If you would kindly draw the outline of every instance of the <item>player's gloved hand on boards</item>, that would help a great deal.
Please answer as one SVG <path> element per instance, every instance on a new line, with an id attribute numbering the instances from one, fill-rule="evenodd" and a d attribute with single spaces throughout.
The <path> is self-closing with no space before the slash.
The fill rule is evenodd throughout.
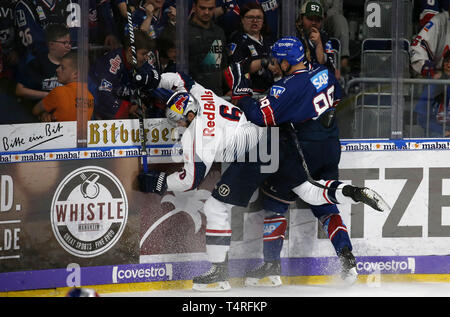
<path id="1" fill-rule="evenodd" d="M 161 79 L 159 74 L 157 70 L 151 66 L 148 62 L 145 62 L 136 72 L 132 80 L 133 86 L 140 89 L 151 90 L 157 88 Z"/>
<path id="2" fill-rule="evenodd" d="M 239 63 L 233 63 L 225 69 L 224 73 L 226 81 L 229 87 L 232 91 L 232 100 L 238 100 L 244 97 L 251 96 L 253 95 L 253 91 L 251 87 L 251 81 L 246 75 L 242 73 L 241 67 Z"/>
<path id="3" fill-rule="evenodd" d="M 426 60 L 423 66 L 422 67 L 421 74 L 423 77 L 432 78 L 435 74 L 435 69 L 436 71 L 435 65 L 432 61 Z"/>
<path id="4" fill-rule="evenodd" d="M 149 171 L 146 173 L 140 173 L 138 176 L 139 190 L 146 193 L 156 193 L 160 195 L 163 195 L 167 189 L 166 173 L 157 171 Z"/>

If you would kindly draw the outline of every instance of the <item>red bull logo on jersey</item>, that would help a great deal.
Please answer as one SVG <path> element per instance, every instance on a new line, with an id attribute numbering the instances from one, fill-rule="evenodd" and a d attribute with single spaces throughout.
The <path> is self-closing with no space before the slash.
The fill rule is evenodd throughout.
<path id="1" fill-rule="evenodd" d="M 215 136 L 215 108 L 216 110 L 214 99 L 212 92 L 207 90 L 204 93 L 201 97 L 201 99 L 203 103 L 203 115 L 208 119 L 206 125 L 208 126 L 203 129 L 203 136 Z"/>

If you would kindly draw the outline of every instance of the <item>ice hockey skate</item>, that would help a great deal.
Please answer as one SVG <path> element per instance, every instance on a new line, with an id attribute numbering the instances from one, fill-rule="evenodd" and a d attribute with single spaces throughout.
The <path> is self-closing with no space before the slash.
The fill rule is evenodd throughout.
<path id="1" fill-rule="evenodd" d="M 348 248 L 349 247 L 344 247 L 338 255 L 341 265 L 341 277 L 344 281 L 345 283 L 350 285 L 354 284 L 357 280 L 358 278 L 358 274 L 356 268 L 356 261 L 352 253 Z"/>
<path id="2" fill-rule="evenodd" d="M 252 270 L 246 272 L 245 277 L 244 286 L 262 287 L 276 287 L 282 285 L 281 276 L 280 278 L 281 272 L 281 266 L 280 261 L 275 261 L 271 262 L 264 262 L 259 266 Z"/>
<path id="3" fill-rule="evenodd" d="M 351 185 L 347 185 L 343 187 L 342 192 L 344 196 L 350 197 L 356 202 L 361 202 L 371 207 L 376 210 L 381 212 L 385 211 L 389 211 L 391 208 L 378 193 L 371 189 L 366 187 L 356 187 Z"/>
<path id="4" fill-rule="evenodd" d="M 201 275 L 193 278 L 193 285 L 192 289 L 196 291 L 208 292 L 225 291 L 231 289 L 231 287 L 228 280 L 229 276 L 228 271 L 228 261 L 217 263 L 212 263 L 210 268 L 208 271 Z"/>

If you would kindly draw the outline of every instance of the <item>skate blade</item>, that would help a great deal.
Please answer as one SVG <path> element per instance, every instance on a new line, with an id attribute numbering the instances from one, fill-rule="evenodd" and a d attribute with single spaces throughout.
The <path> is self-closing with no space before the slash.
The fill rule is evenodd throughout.
<path id="1" fill-rule="evenodd" d="M 376 203 L 374 204 L 376 205 L 370 204 L 368 205 L 372 207 L 372 208 L 376 210 L 381 212 L 390 211 L 391 209 L 390 207 L 380 195 L 374 191 L 368 188 L 363 189 L 363 193 L 366 197 Z"/>
<path id="2" fill-rule="evenodd" d="M 205 292 L 216 292 L 227 291 L 231 289 L 231 287 L 228 281 L 220 281 L 222 282 L 218 282 L 209 284 L 198 284 L 194 283 L 192 288 L 194 291 Z"/>
<path id="3" fill-rule="evenodd" d="M 346 284 L 350 286 L 356 283 L 358 279 L 358 274 L 356 270 L 356 268 L 351 268 L 348 273 L 344 276 L 342 278 L 345 283 Z"/>
<path id="4" fill-rule="evenodd" d="M 282 282 L 280 276 L 268 276 L 260 279 L 258 278 L 253 278 L 249 277 L 245 278 L 244 286 L 257 287 L 277 287 L 282 285 Z"/>

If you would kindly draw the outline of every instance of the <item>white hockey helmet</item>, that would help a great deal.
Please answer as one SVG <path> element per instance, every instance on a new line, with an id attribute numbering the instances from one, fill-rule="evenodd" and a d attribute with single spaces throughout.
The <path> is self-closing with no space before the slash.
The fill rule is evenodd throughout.
<path id="1" fill-rule="evenodd" d="M 169 99 L 166 104 L 166 116 L 170 123 L 175 124 L 179 121 L 184 120 L 187 115 L 190 111 L 197 113 L 199 105 L 195 98 L 187 92 L 175 92 Z"/>

